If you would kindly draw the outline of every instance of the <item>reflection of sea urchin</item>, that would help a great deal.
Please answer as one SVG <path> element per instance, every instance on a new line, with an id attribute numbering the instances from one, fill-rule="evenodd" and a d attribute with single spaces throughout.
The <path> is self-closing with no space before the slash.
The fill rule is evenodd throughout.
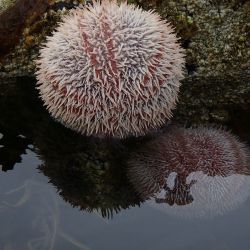
<path id="1" fill-rule="evenodd" d="M 194 216 L 198 216 L 220 214 L 235 207 L 242 202 L 248 197 L 250 190 L 250 179 L 249 152 L 245 145 L 238 140 L 235 136 L 228 132 L 221 129 L 207 128 L 202 127 L 188 129 L 178 128 L 174 128 L 151 142 L 132 156 L 129 162 L 128 176 L 134 187 L 143 199 L 152 198 L 154 206 L 164 208 L 165 211 L 181 215 Z"/>
<path id="2" fill-rule="evenodd" d="M 125 3 L 118 5 L 116 1 L 105 0 L 85 8 L 78 8 L 72 11 L 70 15 L 66 17 L 58 28 L 40 51 L 40 57 L 37 62 L 38 68 L 37 75 L 40 94 L 50 113 L 65 125 L 83 134 L 89 135 L 123 137 L 131 135 L 143 135 L 151 129 L 161 126 L 171 115 L 171 111 L 175 105 L 179 88 L 179 81 L 182 77 L 183 57 L 183 52 L 178 43 L 172 28 L 155 13 L 151 11 L 147 12 L 136 7 Z"/>

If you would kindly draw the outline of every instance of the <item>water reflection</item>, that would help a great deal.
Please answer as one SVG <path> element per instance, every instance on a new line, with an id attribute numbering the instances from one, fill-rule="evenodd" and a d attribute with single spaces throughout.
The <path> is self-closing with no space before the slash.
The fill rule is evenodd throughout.
<path id="1" fill-rule="evenodd" d="M 26 249 L 31 250 L 44 249 L 48 250 L 57 249 L 61 249 L 59 243 L 67 246 L 64 249 L 79 249 L 90 250 L 84 243 L 77 240 L 68 233 L 64 231 L 61 225 L 62 218 L 61 209 L 61 201 L 54 189 L 44 181 L 45 177 L 38 174 L 35 168 L 30 168 L 34 163 L 38 166 L 42 162 L 37 158 L 37 154 L 26 149 L 26 153 L 21 156 L 22 160 L 22 164 L 17 164 L 17 166 L 22 165 L 22 168 L 17 169 L 13 174 L 7 173 L 0 175 L 0 208 L 1 224 L 0 247 L 2 250 L 9 249 Z"/>
<path id="2" fill-rule="evenodd" d="M 25 153 L 25 151 L 33 142 L 33 132 L 42 125 L 39 121 L 41 117 L 45 114 L 42 109 L 40 103 L 36 99 L 36 93 L 33 89 L 33 81 L 25 78 L 20 81 L 8 80 L 9 81 L 0 82 L 0 130 L 1 135 L 0 144 L 0 163 L 3 171 L 12 170 L 15 164 L 21 162 L 21 155 Z"/>
<path id="3" fill-rule="evenodd" d="M 43 108 L 33 88 L 33 82 L 27 79 L 16 84 L 14 83 L 7 87 L 0 84 L 1 91 L 5 94 L 0 99 L 0 131 L 1 135 L 0 144 L 0 165 L 4 171 L 10 170 L 20 162 L 25 151 L 29 148 L 39 156 L 42 162 L 39 166 L 39 171 L 48 177 L 50 183 L 54 185 L 64 200 L 70 203 L 73 207 L 77 207 L 85 211 L 97 211 L 104 217 L 110 218 L 116 213 L 131 206 L 139 205 L 140 201 L 127 179 L 125 161 L 126 163 L 127 149 L 118 141 L 114 140 L 106 141 L 93 138 L 80 136 L 51 119 L 47 112 Z M 6 91 L 10 88 L 13 91 Z"/>
<path id="4" fill-rule="evenodd" d="M 173 127 L 161 134 L 150 137 L 123 141 L 110 140 L 106 141 L 93 138 L 80 136 L 52 120 L 41 104 L 33 87 L 33 82 L 26 79 L 21 82 L 5 85 L 0 85 L 0 89 L 3 94 L 0 99 L 0 166 L 4 172 L 14 168 L 28 149 L 36 154 L 40 159 L 38 169 L 57 190 L 59 194 L 67 203 L 84 211 L 97 212 L 106 218 L 110 218 L 120 210 L 139 205 L 144 201 L 169 213 L 190 217 L 212 216 L 224 213 L 235 208 L 245 201 L 250 193 L 249 164 L 248 148 L 230 133 L 220 129 L 199 128 L 193 129 L 188 129 Z M 31 184 L 21 184 L 23 189 Z"/>
<path id="5" fill-rule="evenodd" d="M 5 171 L 12 170 L 15 164 L 21 162 L 21 155 L 24 154 L 26 149 L 30 144 L 31 143 L 29 139 L 25 137 L 20 134 L 14 134 L 10 131 L 0 127 L 1 134 L 0 139 L 0 164 L 2 167 L 2 171 Z"/>
<path id="6" fill-rule="evenodd" d="M 9 173 L 1 174 L 0 195 L 0 208 L 1 224 L 4 225 L 4 231 L 1 226 L 0 247 L 2 249 L 27 249 L 31 250 L 36 249 L 54 249 L 55 237 L 58 231 L 59 211 L 58 201 L 55 192 L 51 189 L 45 186 L 40 180 L 35 178 L 36 176 L 35 169 L 29 169 L 28 167 L 32 161 L 37 164 L 41 163 L 31 151 L 26 151 L 26 153 L 21 156 L 21 160 L 25 167 L 19 169 L 12 174 Z M 12 235 L 17 236 L 13 242 Z M 22 230 L 20 230 L 20 225 L 22 225 Z M 17 167 L 21 165 L 18 162 Z"/>
<path id="7" fill-rule="evenodd" d="M 126 177 L 126 171 L 125 162 L 126 150 L 120 143 L 112 141 L 106 142 L 98 139 L 81 137 L 72 133 L 71 136 L 65 134 L 64 129 L 61 130 L 53 126 L 45 128 L 43 133 L 36 137 L 35 141 L 38 148 L 38 152 L 44 162 L 39 168 L 43 174 L 47 176 L 52 184 L 57 188 L 59 193 L 63 199 L 71 204 L 89 212 L 96 211 L 100 212 L 103 217 L 109 218 L 122 209 L 140 204 L 140 200 L 129 183 Z"/>
<path id="8" fill-rule="evenodd" d="M 232 209 L 237 207 L 246 200 L 250 193 L 250 182 L 249 149 L 232 134 L 222 129 L 208 128 L 204 127 L 184 129 L 184 128 L 173 127 L 163 134 L 148 143 L 132 155 L 129 161 L 128 177 L 143 200 L 149 199 L 148 203 L 168 213 L 188 217 L 212 216 L 222 214 Z"/>
<path id="9" fill-rule="evenodd" d="M 31 234 L 27 242 L 27 249 L 53 249 L 55 242 L 55 237 L 57 233 L 58 225 L 59 211 L 57 201 L 53 192 L 47 190 L 44 193 L 44 186 L 38 182 L 27 180 L 24 184 L 16 188 L 5 193 L 5 197 L 3 197 L 3 202 L 4 208 L 1 212 L 8 214 L 5 209 L 12 211 L 17 210 L 18 214 L 22 212 L 26 214 L 28 210 L 29 212 L 30 218 L 34 218 L 32 220 L 28 220 L 25 226 L 30 235 L 31 229 L 36 234 Z M 30 209 L 29 205 L 31 201 L 36 204 L 37 210 Z M 39 195 L 42 189 L 44 195 L 42 199 L 40 195 Z M 12 215 L 16 216 L 16 213 L 12 214 Z M 15 217 L 16 221 L 19 220 Z M 9 202 L 10 199 L 13 202 Z"/>

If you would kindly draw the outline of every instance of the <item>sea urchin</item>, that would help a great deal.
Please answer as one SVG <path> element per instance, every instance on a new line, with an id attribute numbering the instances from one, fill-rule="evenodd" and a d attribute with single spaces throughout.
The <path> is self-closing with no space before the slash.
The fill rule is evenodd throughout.
<path id="1" fill-rule="evenodd" d="M 171 117 L 171 111 L 175 105 L 179 88 L 184 60 L 183 52 L 171 27 L 166 21 L 160 19 L 160 16 L 152 11 L 144 11 L 135 6 L 124 3 L 119 4 L 115 1 L 105 0 L 101 2 L 95 1 L 93 6 L 79 7 L 71 11 L 69 15 L 64 18 L 61 24 L 40 50 L 40 56 L 37 62 L 37 71 L 38 87 L 41 96 L 51 115 L 68 127 L 82 134 L 100 136 L 112 136 L 121 138 L 131 135 L 143 135 L 151 129 L 161 126 L 165 121 Z"/>

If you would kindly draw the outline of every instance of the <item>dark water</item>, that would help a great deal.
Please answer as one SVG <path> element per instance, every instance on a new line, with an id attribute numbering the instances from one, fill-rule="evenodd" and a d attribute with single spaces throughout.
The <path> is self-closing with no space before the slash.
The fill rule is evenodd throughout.
<path id="1" fill-rule="evenodd" d="M 0 249 L 6 250 L 17 249 L 59 249 L 126 250 L 130 250 L 221 249 L 250 250 L 250 175 L 243 173 L 233 172 L 225 179 L 229 184 L 224 186 L 226 191 L 223 197 L 215 192 L 209 192 L 218 195 L 218 199 L 212 199 L 207 191 L 203 193 L 202 202 L 194 197 L 193 206 L 171 206 L 167 204 L 157 204 L 138 195 L 127 174 L 127 161 L 129 157 L 135 150 L 152 139 L 148 137 L 135 140 L 129 140 L 121 142 L 112 140 L 104 141 L 80 136 L 65 128 L 51 119 L 38 99 L 31 80 L 23 79 L 18 82 L 0 82 L 0 165 L 1 169 L 0 176 Z M 232 124 L 234 130 L 247 142 L 248 135 L 245 128 L 237 127 Z M 211 188 L 205 186 L 205 191 Z"/>

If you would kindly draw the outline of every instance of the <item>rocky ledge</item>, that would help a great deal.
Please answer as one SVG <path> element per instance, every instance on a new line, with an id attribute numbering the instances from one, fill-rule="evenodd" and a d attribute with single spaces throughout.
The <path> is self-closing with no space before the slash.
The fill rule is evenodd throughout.
<path id="1" fill-rule="evenodd" d="M 128 2 L 138 5 L 145 9 L 154 9 L 164 18 L 170 21 L 175 28 L 183 46 L 186 50 L 186 77 L 183 81 L 180 100 L 174 119 L 184 121 L 191 121 L 195 123 L 213 121 L 224 123 L 230 121 L 231 117 L 235 110 L 249 110 L 250 100 L 250 49 L 250 2 L 245 0 L 182 0 L 178 1 L 164 0 L 129 0 Z M 85 0 L 3 0 L 0 5 L 0 74 L 7 77 L 26 76 L 33 76 L 35 69 L 34 61 L 37 57 L 40 46 L 57 26 L 63 15 L 67 14 L 69 10 L 80 4 L 85 4 Z"/>

